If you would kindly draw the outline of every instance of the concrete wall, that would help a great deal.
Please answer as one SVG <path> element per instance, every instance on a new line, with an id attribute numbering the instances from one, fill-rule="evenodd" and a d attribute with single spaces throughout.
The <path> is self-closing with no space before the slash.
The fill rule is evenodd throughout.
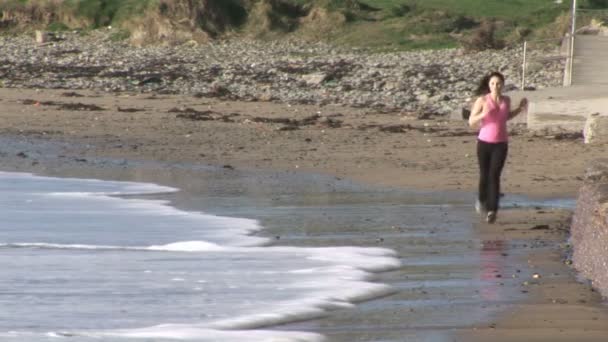
<path id="1" fill-rule="evenodd" d="M 584 183 L 579 192 L 576 208 L 571 228 L 571 240 L 573 248 L 573 263 L 575 268 L 586 278 L 591 280 L 594 287 L 598 289 L 604 296 L 608 296 L 608 159 L 595 161 L 587 171 L 584 178 Z"/>

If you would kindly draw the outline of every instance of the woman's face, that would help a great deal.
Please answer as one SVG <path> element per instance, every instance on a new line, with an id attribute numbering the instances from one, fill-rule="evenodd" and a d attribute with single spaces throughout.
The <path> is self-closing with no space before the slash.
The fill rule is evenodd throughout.
<path id="1" fill-rule="evenodd" d="M 490 78 L 489 83 L 489 87 L 491 92 L 495 94 L 500 94 L 503 86 L 502 81 L 499 77 L 495 76 L 494 76 Z"/>

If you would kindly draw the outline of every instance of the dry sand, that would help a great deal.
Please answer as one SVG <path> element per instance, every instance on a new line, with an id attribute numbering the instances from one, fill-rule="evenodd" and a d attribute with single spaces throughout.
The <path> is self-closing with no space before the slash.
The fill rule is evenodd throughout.
<path id="1" fill-rule="evenodd" d="M 219 165 L 229 169 L 256 169 L 309 171 L 370 184 L 409 189 L 475 191 L 477 176 L 474 133 L 461 122 L 435 120 L 419 120 L 402 113 L 381 113 L 373 110 L 325 106 L 295 106 L 265 102 L 229 102 L 213 99 L 169 95 L 111 94 L 83 91 L 0 89 L 0 103 L 3 109 L 0 137 L 67 144 L 61 154 L 66 162 L 85 164 L 96 157 Z M 568 250 L 566 244 L 569 213 L 563 210 L 502 210 L 496 225 L 478 224 L 475 229 L 483 241 L 529 241 L 514 249 L 518 257 L 509 271 L 521 266 L 536 270 L 540 278 L 517 278 L 515 273 L 500 276 L 515 279 L 510 282 L 512 289 L 527 294 L 525 300 L 512 300 L 504 304 L 505 314 L 489 323 L 474 327 L 446 327 L 452 334 L 452 340 L 469 341 L 600 341 L 606 340 L 608 312 L 602 303 L 602 298 L 585 283 L 577 281 L 575 272 L 564 263 Z M 587 146 L 579 139 L 560 139 L 535 136 L 515 128 L 503 177 L 502 192 L 539 198 L 554 197 L 575 197 L 585 167 L 590 160 L 603 156 L 607 146 Z M 333 328 L 322 332 L 337 341 L 400 339 L 403 333 L 396 325 L 386 326 L 387 316 L 400 317 L 400 310 L 388 314 L 384 309 L 372 313 L 350 312 L 346 324 L 341 312 L 326 320 Z M 45 173 L 45 159 L 34 150 L 12 151 L 9 156 L 5 150 L 3 160 L 7 169 L 19 163 L 20 169 Z M 299 119 L 320 114 L 307 125 L 301 123 L 295 130 L 293 122 L 267 119 Z M 359 321 L 371 323 L 374 328 L 355 333 L 349 328 Z M 194 115 L 206 120 L 178 118 L 178 114 Z M 97 105 L 97 109 L 83 105 Z"/>

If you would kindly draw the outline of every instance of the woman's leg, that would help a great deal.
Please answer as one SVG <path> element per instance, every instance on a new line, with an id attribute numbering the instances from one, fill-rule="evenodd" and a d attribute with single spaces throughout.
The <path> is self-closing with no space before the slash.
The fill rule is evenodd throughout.
<path id="1" fill-rule="evenodd" d="M 478 200 L 482 211 L 487 210 L 487 206 L 489 183 L 490 179 L 489 174 L 491 162 L 492 152 L 492 144 L 488 143 L 478 140 L 477 145 L 477 153 L 479 169 L 479 177 L 478 196 Z"/>
<path id="2" fill-rule="evenodd" d="M 499 207 L 500 187 L 500 178 L 506 159 L 508 151 L 508 143 L 499 143 L 497 144 L 493 144 L 492 149 L 489 166 L 488 177 L 489 178 L 488 183 L 486 207 L 488 211 L 496 213 Z"/>

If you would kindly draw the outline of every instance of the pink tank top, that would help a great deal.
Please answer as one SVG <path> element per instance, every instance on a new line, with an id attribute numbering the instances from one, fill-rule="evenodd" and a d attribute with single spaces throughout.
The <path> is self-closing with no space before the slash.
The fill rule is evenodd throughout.
<path id="1" fill-rule="evenodd" d="M 485 110 L 488 114 L 482 119 L 478 139 L 485 142 L 491 143 L 508 142 L 507 125 L 507 121 L 509 116 L 510 104 L 510 99 L 507 97 L 502 97 L 502 101 L 498 105 L 491 97 L 491 93 L 485 96 L 484 112 Z"/>

